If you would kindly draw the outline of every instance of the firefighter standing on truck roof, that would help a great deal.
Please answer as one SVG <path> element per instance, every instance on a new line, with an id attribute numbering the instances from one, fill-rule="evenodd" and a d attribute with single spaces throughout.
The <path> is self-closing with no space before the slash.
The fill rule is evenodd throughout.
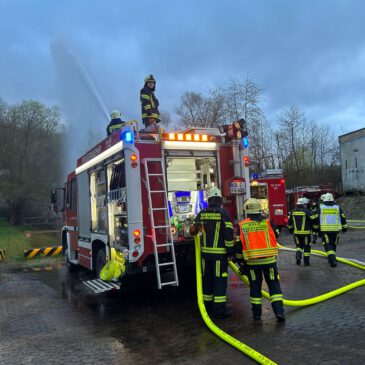
<path id="1" fill-rule="evenodd" d="M 208 193 L 208 207 L 199 212 L 190 228 L 190 234 L 195 235 L 200 232 L 199 236 L 201 248 L 202 266 L 202 278 L 204 303 L 208 313 L 213 312 L 214 317 L 220 319 L 232 316 L 232 313 L 226 309 L 226 296 L 228 273 L 228 259 L 232 259 L 234 255 L 233 225 L 227 212 L 221 207 L 222 203 L 222 196 L 221 191 L 216 187 L 212 187 Z"/>
<path id="2" fill-rule="evenodd" d="M 296 262 L 299 266 L 304 252 L 304 265 L 309 267 L 310 263 L 311 243 L 311 237 L 313 225 L 315 221 L 316 216 L 312 214 L 306 205 L 307 202 L 306 198 L 298 198 L 297 203 L 297 207 L 292 210 L 289 214 L 288 224 L 288 228 L 290 233 L 294 234 L 294 239 L 296 246 Z"/>
<path id="3" fill-rule="evenodd" d="M 111 121 L 107 127 L 107 134 L 108 136 L 118 130 L 122 129 L 123 125 L 127 122 L 122 121 L 120 112 L 116 110 L 113 110 L 110 114 Z"/>
<path id="4" fill-rule="evenodd" d="M 155 127 L 156 124 L 160 122 L 160 115 L 158 107 L 159 107 L 159 102 L 154 93 L 156 84 L 156 80 L 154 79 L 153 75 L 148 75 L 144 80 L 144 86 L 140 92 L 140 97 L 142 112 L 142 119 L 144 124 L 146 128 L 152 126 L 151 129 Z"/>
<path id="5" fill-rule="evenodd" d="M 336 250 L 339 239 L 339 231 L 346 232 L 347 230 L 347 223 L 346 218 L 340 206 L 335 203 L 333 195 L 330 193 L 326 193 L 321 196 L 322 203 L 316 213 L 317 224 L 319 227 L 319 235 L 322 239 L 323 244 L 328 257 L 328 261 L 331 267 L 337 267 Z"/>
<path id="6" fill-rule="evenodd" d="M 251 198 L 244 203 L 244 210 L 246 214 L 246 219 L 242 220 L 239 224 L 236 241 L 236 257 L 239 263 L 241 260 L 240 269 L 241 275 L 247 275 L 250 285 L 250 299 L 254 320 L 261 320 L 262 308 L 262 295 L 261 290 L 264 277 L 269 289 L 271 305 L 276 317 L 279 322 L 284 322 L 285 320 L 283 305 L 283 297 L 280 285 L 278 271 L 276 263 L 276 257 L 278 254 L 278 250 L 276 238 L 279 236 L 278 230 L 270 220 L 262 216 L 262 209 L 260 203 L 257 199 Z"/>

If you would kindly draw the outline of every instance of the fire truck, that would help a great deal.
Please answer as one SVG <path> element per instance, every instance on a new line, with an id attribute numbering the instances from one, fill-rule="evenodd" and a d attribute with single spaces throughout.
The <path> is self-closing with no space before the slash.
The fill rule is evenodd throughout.
<path id="1" fill-rule="evenodd" d="M 330 193 L 336 198 L 341 195 L 336 191 L 331 183 L 326 184 L 307 186 L 298 186 L 287 190 L 287 204 L 289 209 L 293 209 L 298 199 L 304 197 L 308 198 L 312 203 L 318 204 L 319 200 L 320 200 L 320 196 L 326 193 Z"/>
<path id="2" fill-rule="evenodd" d="M 250 181 L 250 189 L 251 197 L 259 200 L 262 207 L 263 213 L 267 215 L 279 229 L 287 226 L 288 221 L 288 217 L 286 197 L 286 191 L 285 180 L 281 169 L 268 169 L 259 174 L 253 174 L 253 175 Z"/>
<path id="3" fill-rule="evenodd" d="M 177 132 L 161 133 L 139 133 L 137 122 L 128 122 L 124 128 L 110 135 L 78 159 L 76 168 L 68 174 L 66 183 L 63 189 L 65 202 L 62 241 L 69 271 L 81 266 L 93 271 L 99 276 L 102 268 L 111 258 L 111 251 L 113 247 L 124 254 L 127 265 L 126 275 L 156 271 L 158 289 L 166 286 L 177 286 L 179 283 L 177 265 L 189 256 L 194 257 L 193 239 L 189 234 L 189 226 L 196 213 L 207 205 L 207 190 L 216 185 L 221 189 L 223 197 L 223 207 L 227 210 L 235 225 L 241 219 L 244 199 L 248 196 L 250 187 L 248 168 L 243 162 L 248 153 L 242 142 L 243 136 L 247 136 L 245 121 L 241 120 L 230 126 L 218 129 L 212 128 L 192 128 Z M 52 200 L 55 204 L 57 199 L 53 196 Z"/>

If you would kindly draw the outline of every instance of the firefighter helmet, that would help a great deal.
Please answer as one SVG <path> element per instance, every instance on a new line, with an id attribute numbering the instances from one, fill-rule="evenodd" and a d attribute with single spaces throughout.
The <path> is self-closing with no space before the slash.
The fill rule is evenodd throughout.
<path id="1" fill-rule="evenodd" d="M 301 198 L 303 199 L 303 203 L 305 204 L 309 204 L 310 201 L 311 200 L 306 197 Z"/>
<path id="2" fill-rule="evenodd" d="M 208 197 L 207 195 L 208 200 L 211 198 L 218 197 L 222 198 L 222 195 L 220 189 L 216 187 L 212 187 L 208 192 Z"/>
<path id="3" fill-rule="evenodd" d="M 246 214 L 261 214 L 262 210 L 262 208 L 259 200 L 258 200 L 254 198 L 248 198 L 244 204 L 244 210 Z"/>
<path id="4" fill-rule="evenodd" d="M 305 198 L 298 198 L 297 201 L 297 205 L 305 205 L 306 203 L 306 202 Z"/>
<path id="5" fill-rule="evenodd" d="M 113 110 L 110 114 L 110 118 L 112 119 L 116 119 L 121 118 L 121 113 L 119 111 L 115 110 Z"/>
<path id="6" fill-rule="evenodd" d="M 151 74 L 147 76 L 146 76 L 144 80 L 145 84 L 148 82 L 152 82 L 156 83 L 156 81 L 152 74 Z"/>
<path id="7" fill-rule="evenodd" d="M 332 194 L 331 193 L 327 193 L 323 195 L 322 198 L 323 202 L 334 202 L 334 198 Z"/>

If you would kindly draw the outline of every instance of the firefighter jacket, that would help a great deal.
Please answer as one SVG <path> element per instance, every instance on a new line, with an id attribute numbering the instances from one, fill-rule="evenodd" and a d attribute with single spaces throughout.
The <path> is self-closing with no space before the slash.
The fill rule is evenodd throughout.
<path id="1" fill-rule="evenodd" d="M 312 214 L 310 210 L 303 207 L 297 207 L 292 210 L 289 214 L 288 224 L 288 228 L 290 232 L 296 235 L 310 235 L 312 232 L 313 224 L 315 221 L 315 214 Z"/>
<path id="2" fill-rule="evenodd" d="M 257 216 L 257 219 L 246 218 L 239 223 L 236 241 L 236 257 L 241 260 L 240 250 L 243 254 L 243 258 L 246 264 L 251 265 L 257 265 L 275 263 L 278 253 L 277 238 L 279 234 L 278 230 L 272 222 L 262 216 Z"/>
<path id="3" fill-rule="evenodd" d="M 324 205 L 320 205 L 317 216 L 319 220 L 319 227 L 321 232 L 338 232 L 347 229 L 347 223 L 346 218 L 341 208 L 337 205 L 328 205 L 322 204 Z"/>
<path id="4" fill-rule="evenodd" d="M 142 112 L 142 118 L 143 122 L 146 126 L 150 125 L 149 118 L 153 118 L 156 120 L 156 124 L 160 122 L 159 103 L 158 99 L 155 97 L 154 93 L 154 89 L 151 89 L 146 86 L 140 91 L 140 97 Z"/>
<path id="5" fill-rule="evenodd" d="M 230 256 L 234 255 L 233 225 L 227 212 L 223 209 L 219 207 L 209 207 L 199 212 L 193 222 L 196 223 L 201 224 L 201 238 L 200 236 L 202 258 L 209 259 L 226 259 L 227 255 Z"/>
<path id="6" fill-rule="evenodd" d="M 121 118 L 115 118 L 117 119 L 112 119 L 107 127 L 107 134 L 108 136 L 113 133 L 117 130 L 121 129 L 123 126 L 125 122 L 120 119 Z"/>

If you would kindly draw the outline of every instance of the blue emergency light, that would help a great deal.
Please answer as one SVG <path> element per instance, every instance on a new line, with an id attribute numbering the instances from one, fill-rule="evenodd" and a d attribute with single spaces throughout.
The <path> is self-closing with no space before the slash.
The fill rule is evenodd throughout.
<path id="1" fill-rule="evenodd" d="M 249 144 L 247 136 L 246 138 L 245 136 L 242 140 L 242 144 L 244 148 L 248 148 Z"/>
<path id="2" fill-rule="evenodd" d="M 121 140 L 125 142 L 133 144 L 134 142 L 134 132 L 130 130 L 125 130 L 127 131 L 123 131 L 121 135 Z"/>

